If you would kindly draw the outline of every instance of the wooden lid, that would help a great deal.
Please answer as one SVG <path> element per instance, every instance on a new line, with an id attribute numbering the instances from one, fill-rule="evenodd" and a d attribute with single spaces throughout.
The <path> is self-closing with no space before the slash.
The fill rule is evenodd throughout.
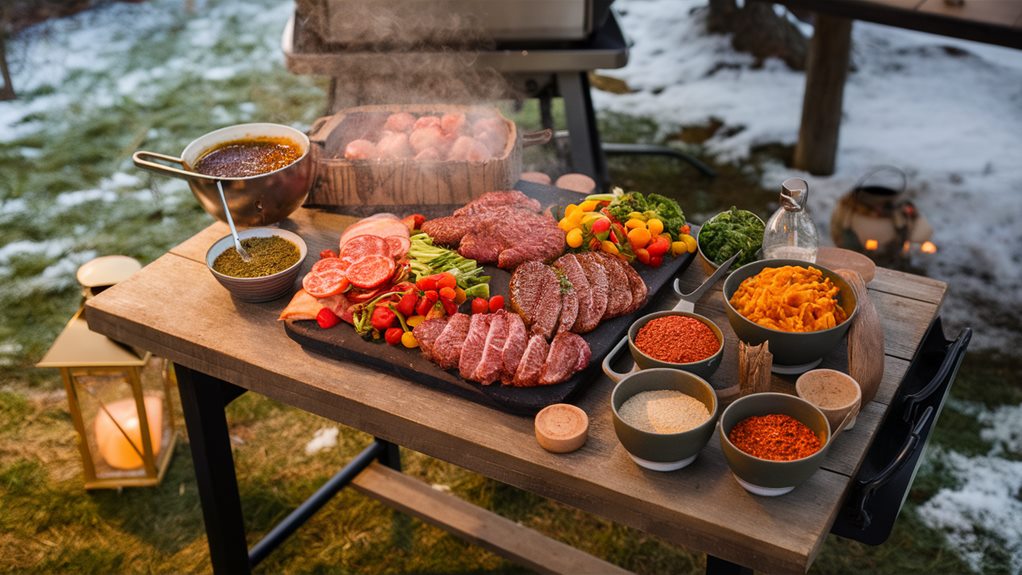
<path id="1" fill-rule="evenodd" d="M 548 451 L 555 453 L 566 453 L 577 450 L 586 442 L 587 438 L 589 423 L 587 414 L 581 409 L 575 406 L 567 404 L 554 404 L 546 407 L 537 414 L 535 420 L 535 432 L 537 440 L 542 447 Z"/>
<path id="2" fill-rule="evenodd" d="M 849 269 L 858 272 L 867 285 L 875 277 L 876 264 L 866 255 L 847 249 L 825 246 L 821 246 L 818 251 L 816 262 L 833 270 L 842 269 Z"/>

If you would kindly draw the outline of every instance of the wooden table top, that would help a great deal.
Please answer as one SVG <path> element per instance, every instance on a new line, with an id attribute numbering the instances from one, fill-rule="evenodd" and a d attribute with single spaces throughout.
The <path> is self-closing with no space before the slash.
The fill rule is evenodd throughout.
<path id="1" fill-rule="evenodd" d="M 615 438 L 609 404 L 612 382 L 600 376 L 574 401 L 590 415 L 590 437 L 582 450 L 566 455 L 549 454 L 535 442 L 532 418 L 507 414 L 462 398 L 359 365 L 334 360 L 308 352 L 286 336 L 276 318 L 288 299 L 253 305 L 233 300 L 206 269 L 203 256 L 210 245 L 229 231 L 218 222 L 179 245 L 125 281 L 89 300 L 85 312 L 91 328 L 116 340 L 135 345 L 190 368 L 504 482 L 657 535 L 670 542 L 764 571 L 806 572 L 833 523 L 845 493 L 930 322 L 936 317 L 947 287 L 945 283 L 881 268 L 868 288 L 885 326 L 886 351 L 884 379 L 876 400 L 864 408 L 854 429 L 836 438 L 822 469 L 788 495 L 772 498 L 750 495 L 733 479 L 715 436 L 689 468 L 667 474 L 638 468 Z M 351 217 L 302 208 L 280 226 L 299 233 L 310 247 L 304 273 L 322 248 L 335 248 L 341 229 L 355 220 Z M 725 317 L 719 284 L 696 305 L 698 311 L 716 320 L 727 336 L 724 364 L 710 381 L 718 386 L 737 379 L 736 341 Z M 687 292 L 706 276 L 695 262 L 681 276 Z M 825 359 L 824 366 L 846 369 L 847 359 L 844 347 Z M 794 393 L 793 378 L 773 377 L 775 390 Z M 671 293 L 653 304 L 668 307 L 677 300 Z"/>

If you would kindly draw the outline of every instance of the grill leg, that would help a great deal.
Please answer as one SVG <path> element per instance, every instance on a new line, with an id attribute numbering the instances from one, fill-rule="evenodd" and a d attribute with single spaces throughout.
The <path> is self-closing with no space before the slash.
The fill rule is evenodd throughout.
<path id="1" fill-rule="evenodd" d="M 240 500 L 224 407 L 231 397 L 236 395 L 236 386 L 176 364 L 175 368 L 203 514 L 212 566 L 215 573 L 250 573 L 249 560 Z"/>
<path id="2" fill-rule="evenodd" d="M 605 188 L 609 180 L 592 104 L 587 72 L 563 72 L 557 74 L 558 91 L 564 100 L 565 114 L 569 132 L 572 166 L 574 170 L 592 176 L 601 190 Z"/>

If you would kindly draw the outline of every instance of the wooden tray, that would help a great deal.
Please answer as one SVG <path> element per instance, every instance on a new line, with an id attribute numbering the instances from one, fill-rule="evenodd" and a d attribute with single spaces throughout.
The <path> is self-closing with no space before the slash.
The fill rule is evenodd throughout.
<path id="1" fill-rule="evenodd" d="M 315 321 L 285 321 L 286 334 L 307 349 L 334 358 L 362 363 L 403 378 L 435 387 L 513 414 L 530 415 L 550 404 L 568 401 L 587 386 L 600 372 L 600 365 L 604 357 L 625 334 L 633 321 L 648 312 L 644 308 L 632 314 L 603 322 L 593 331 L 582 336 L 590 346 L 592 355 L 589 366 L 565 382 L 557 385 L 526 388 L 507 387 L 496 384 L 485 386 L 464 380 L 454 371 L 442 370 L 419 352 L 364 340 L 347 324 L 327 330 L 320 329 Z M 669 285 L 692 261 L 694 254 L 686 254 L 676 258 L 668 258 L 660 268 L 652 268 L 640 264 L 636 268 L 649 288 L 649 302 L 663 289 L 670 289 Z M 518 184 L 517 188 L 541 201 L 543 205 L 563 207 L 570 203 L 580 201 L 581 195 L 566 190 Z M 509 272 L 490 266 L 484 266 L 491 277 L 491 294 L 508 295 Z"/>

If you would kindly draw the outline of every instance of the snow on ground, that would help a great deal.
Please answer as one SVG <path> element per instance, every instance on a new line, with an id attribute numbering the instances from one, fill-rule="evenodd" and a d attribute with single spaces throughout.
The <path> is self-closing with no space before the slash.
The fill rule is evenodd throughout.
<path id="1" fill-rule="evenodd" d="M 828 236 L 828 215 L 839 197 L 874 166 L 891 163 L 907 172 L 917 206 L 933 223 L 940 257 L 918 260 L 931 276 L 950 282 L 951 292 L 942 312 L 949 325 L 976 327 L 972 346 L 1012 352 L 1022 337 L 1022 330 L 997 316 L 1019 317 L 1022 301 L 1022 238 L 1016 221 L 1022 206 L 1022 52 L 863 23 L 855 23 L 853 57 L 856 69 L 847 82 L 837 173 L 821 179 L 776 165 L 767 171 L 765 184 L 772 186 L 795 174 L 811 182 L 810 204 L 823 238 Z M 267 0 L 208 0 L 189 16 L 178 0 L 153 0 L 139 4 L 117 3 L 38 26 L 7 42 L 19 93 L 34 95 L 0 105 L 0 141 L 12 142 L 41 128 L 60 130 L 53 120 L 72 105 L 103 109 L 129 97 L 135 102 L 152 101 L 171 80 L 184 76 L 212 82 L 282 66 L 278 37 L 294 4 Z M 623 79 L 637 92 L 623 95 L 593 93 L 598 109 L 654 117 L 668 130 L 717 118 L 736 130 L 722 130 L 706 145 L 722 158 L 741 162 L 756 144 L 796 142 L 805 77 L 772 60 L 757 68 L 749 56 L 733 52 L 727 38 L 703 34 L 703 0 L 618 0 L 625 32 L 634 41 L 628 67 L 603 73 Z M 976 409 L 976 416 L 986 427 L 982 437 L 994 446 L 989 456 L 968 457 L 952 452 L 937 452 L 959 479 L 957 488 L 942 490 L 919 510 L 926 523 L 947 533 L 949 542 L 977 569 L 982 563 L 982 531 L 1000 534 L 1015 571 L 1022 570 L 1022 505 L 1019 501 L 1022 464 L 1016 460 L 1022 450 L 1022 406 L 1004 406 L 993 412 Z M 151 201 L 137 174 L 113 173 L 92 188 L 66 193 L 57 201 L 42 206 L 31 198 L 0 196 L 0 222 L 28 214 L 48 218 L 91 202 Z M 0 279 L 6 279 L 13 259 L 56 251 L 70 255 L 20 286 L 26 290 L 73 280 L 74 268 L 94 254 L 60 237 L 47 242 L 13 242 L 0 247 Z M 257 111 L 251 102 L 238 103 L 235 108 L 213 107 L 223 124 L 249 120 Z M 216 41 L 229 21 L 246 24 L 226 50 Z M 187 187 L 178 182 L 161 186 L 170 201 L 188 201 Z M 165 56 L 155 67 L 133 52 L 143 43 Z M 0 364 L 21 349 L 15 341 L 0 343 Z M 976 316 L 976 301 L 1000 302 L 988 317 Z M 309 449 L 330 444 L 329 435 L 317 433 Z M 29 161 L 38 151 L 26 147 L 21 154 Z M 749 198 L 749 202 L 765 202 L 773 198 Z M 160 135 L 159 125 L 149 135 Z"/>

